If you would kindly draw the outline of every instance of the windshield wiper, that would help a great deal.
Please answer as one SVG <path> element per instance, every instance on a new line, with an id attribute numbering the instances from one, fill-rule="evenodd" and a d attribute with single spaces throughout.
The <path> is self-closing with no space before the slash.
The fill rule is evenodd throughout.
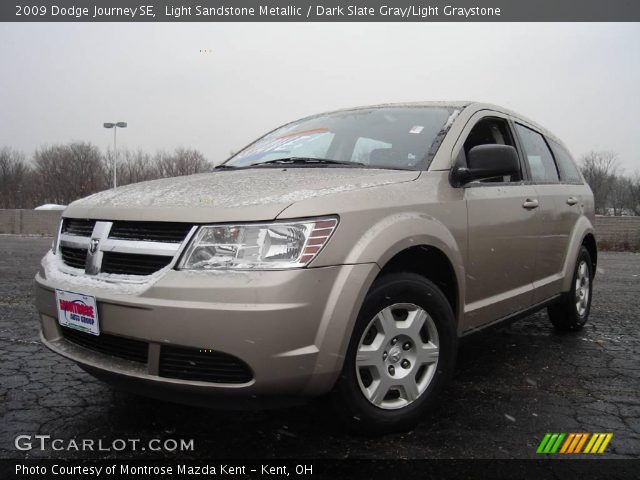
<path id="1" fill-rule="evenodd" d="M 214 167 L 214 170 L 220 170 L 227 169 L 229 170 L 241 168 L 232 165 L 222 164 L 221 164 Z"/>
<path id="2" fill-rule="evenodd" d="M 247 165 L 250 167 L 255 167 L 263 165 L 337 165 L 353 167 L 361 167 L 366 165 L 358 162 L 343 161 L 327 159 L 307 157 L 287 157 Z"/>

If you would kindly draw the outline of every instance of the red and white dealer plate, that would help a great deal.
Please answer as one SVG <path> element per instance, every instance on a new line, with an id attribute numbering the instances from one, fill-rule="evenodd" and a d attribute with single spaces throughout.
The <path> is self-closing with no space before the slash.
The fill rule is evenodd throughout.
<path id="1" fill-rule="evenodd" d="M 58 313 L 58 321 L 60 325 L 88 333 L 96 336 L 100 334 L 96 298 L 92 296 L 61 290 L 56 290 L 56 301 Z"/>

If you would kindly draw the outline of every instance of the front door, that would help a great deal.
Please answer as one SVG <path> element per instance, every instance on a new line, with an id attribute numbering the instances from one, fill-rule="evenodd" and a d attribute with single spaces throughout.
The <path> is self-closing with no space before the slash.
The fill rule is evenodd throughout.
<path id="1" fill-rule="evenodd" d="M 525 183 L 525 171 L 523 161 L 521 171 L 515 178 L 495 178 L 472 183 L 466 186 L 464 197 L 467 203 L 468 221 L 468 240 L 466 266 L 465 329 L 472 329 L 525 309 L 533 304 L 533 281 L 536 261 L 537 239 L 540 230 L 538 201 L 535 187 Z M 463 142 L 457 158 L 465 162 L 469 150 L 477 145 L 490 144 L 501 144 L 514 146 L 518 149 L 510 123 L 504 115 L 492 112 L 480 114 L 468 124 L 461 137 Z"/>
<path id="2" fill-rule="evenodd" d="M 537 196 L 535 188 L 530 185 L 517 184 L 518 185 L 483 186 L 467 188 L 465 194 L 468 211 L 468 256 L 466 272 L 466 297 L 465 314 L 466 326 L 473 328 L 527 308 L 533 303 L 533 280 L 536 263 L 537 245 L 537 238 L 539 230 L 539 210 L 536 206 Z"/>

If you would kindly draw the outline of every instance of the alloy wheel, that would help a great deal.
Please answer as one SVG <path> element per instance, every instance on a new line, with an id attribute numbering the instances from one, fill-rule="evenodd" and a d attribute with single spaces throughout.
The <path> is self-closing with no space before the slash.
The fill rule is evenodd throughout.
<path id="1" fill-rule="evenodd" d="M 589 269 L 586 261 L 582 260 L 579 265 L 576 278 L 575 291 L 576 310 L 579 316 L 584 316 L 587 310 L 590 293 L 590 282 Z"/>
<path id="2" fill-rule="evenodd" d="M 416 401 L 426 390 L 435 374 L 439 357 L 440 345 L 437 328 L 433 319 L 423 308 L 414 304 L 394 304 L 383 309 L 372 319 L 366 328 L 358 345 L 355 367 L 360 389 L 369 402 L 382 409 L 397 409 L 402 408 Z"/>

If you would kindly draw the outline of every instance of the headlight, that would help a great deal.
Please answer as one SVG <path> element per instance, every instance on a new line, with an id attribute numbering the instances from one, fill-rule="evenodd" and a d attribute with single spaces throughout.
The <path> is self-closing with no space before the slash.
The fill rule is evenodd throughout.
<path id="1" fill-rule="evenodd" d="M 265 270 L 299 268 L 307 265 L 318 253 L 327 242 L 337 226 L 338 220 L 334 216 L 316 219 L 258 224 L 220 225 L 202 226 L 193 237 L 177 268 L 188 270 L 234 269 L 241 270 Z"/>

